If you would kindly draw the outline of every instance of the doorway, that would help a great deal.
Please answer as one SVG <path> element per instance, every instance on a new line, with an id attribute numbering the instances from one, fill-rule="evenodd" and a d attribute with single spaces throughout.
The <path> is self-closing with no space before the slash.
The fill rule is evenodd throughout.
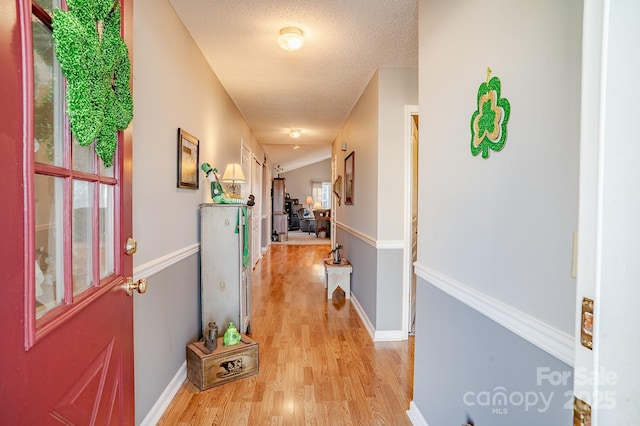
<path id="1" fill-rule="evenodd" d="M 403 320 L 403 331 L 408 335 L 415 335 L 416 297 L 416 286 L 417 280 L 413 265 L 417 259 L 418 202 L 418 179 L 419 165 L 418 158 L 419 136 L 419 117 L 417 105 L 406 105 L 405 110 L 405 189 L 405 211 L 407 215 L 405 220 L 404 273 L 404 304 L 403 309 L 405 313 Z"/>

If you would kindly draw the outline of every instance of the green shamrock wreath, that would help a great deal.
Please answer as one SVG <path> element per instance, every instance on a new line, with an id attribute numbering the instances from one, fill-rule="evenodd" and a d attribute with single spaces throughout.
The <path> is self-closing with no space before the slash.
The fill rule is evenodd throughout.
<path id="1" fill-rule="evenodd" d="M 503 147 L 505 143 L 507 135 L 507 124 L 510 113 L 510 104 L 508 100 L 500 97 L 501 85 L 500 81 L 496 76 L 486 82 L 481 84 L 478 90 L 477 97 L 477 110 L 473 112 L 471 119 L 471 152 L 475 157 L 482 151 L 482 158 L 489 158 L 489 149 L 496 151 L 500 151 Z"/>
<path id="2" fill-rule="evenodd" d="M 62 72 L 67 80 L 67 111 L 73 132 L 78 143 L 84 147 L 96 141 L 95 151 L 107 167 L 111 167 L 117 143 L 117 131 L 126 129 L 133 117 L 133 103 L 129 84 L 130 76 L 130 65 L 127 46 L 120 36 L 120 4 L 118 0 L 67 0 L 69 11 L 57 9 L 53 13 L 53 36 L 57 58 L 60 63 Z"/>

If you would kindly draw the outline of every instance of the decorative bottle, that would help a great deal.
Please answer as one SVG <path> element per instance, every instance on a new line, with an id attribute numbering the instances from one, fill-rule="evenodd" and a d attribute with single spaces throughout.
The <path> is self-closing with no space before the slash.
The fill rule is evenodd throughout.
<path id="1" fill-rule="evenodd" d="M 239 343 L 241 338 L 240 334 L 233 322 L 229 322 L 227 329 L 223 337 L 223 342 L 225 346 L 231 346 L 235 345 Z"/>
<path id="2" fill-rule="evenodd" d="M 209 322 L 208 335 L 205 340 L 205 347 L 209 350 L 214 351 L 217 347 L 218 332 L 218 328 L 215 322 Z"/>

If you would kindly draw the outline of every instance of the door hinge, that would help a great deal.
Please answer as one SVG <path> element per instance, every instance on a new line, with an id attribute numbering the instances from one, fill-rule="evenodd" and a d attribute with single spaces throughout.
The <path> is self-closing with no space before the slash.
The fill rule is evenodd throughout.
<path id="1" fill-rule="evenodd" d="M 591 409 L 590 405 L 574 396 L 574 417 L 573 426 L 591 426 Z"/>
<path id="2" fill-rule="evenodd" d="M 585 347 L 591 350 L 593 349 L 593 333 L 594 317 L 593 312 L 594 304 L 593 300 L 584 297 L 582 303 L 581 326 L 581 344 Z"/>

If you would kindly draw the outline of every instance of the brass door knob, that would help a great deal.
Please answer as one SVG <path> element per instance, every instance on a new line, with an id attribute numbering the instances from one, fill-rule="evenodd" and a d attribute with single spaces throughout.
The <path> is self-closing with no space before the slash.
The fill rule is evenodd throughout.
<path id="1" fill-rule="evenodd" d="M 125 288 L 129 296 L 131 296 L 135 290 L 140 294 L 145 294 L 147 287 L 147 281 L 144 277 L 134 282 L 130 276 L 125 283 Z"/>

